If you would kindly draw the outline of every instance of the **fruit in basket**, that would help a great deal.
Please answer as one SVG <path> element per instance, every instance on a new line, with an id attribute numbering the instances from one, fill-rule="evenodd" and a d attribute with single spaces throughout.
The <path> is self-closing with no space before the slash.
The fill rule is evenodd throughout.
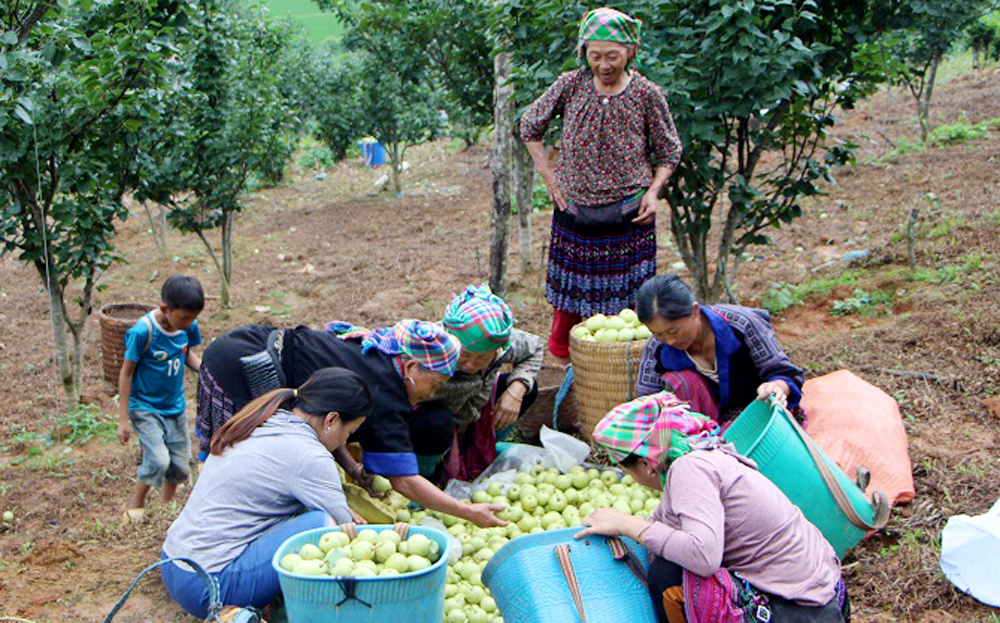
<path id="1" fill-rule="evenodd" d="M 639 340 L 648 339 L 652 337 L 652 333 L 646 325 L 642 324 L 635 329 L 635 339 Z"/>
<path id="2" fill-rule="evenodd" d="M 635 340 L 635 330 L 626 327 L 618 331 L 618 341 L 625 342 L 629 342 Z"/>
<path id="3" fill-rule="evenodd" d="M 596 331 L 605 327 L 606 317 L 602 314 L 597 314 L 592 316 L 585 321 L 585 327 L 592 333 L 596 333 Z"/>
<path id="4" fill-rule="evenodd" d="M 624 308 L 619 312 L 618 317 L 622 319 L 626 324 L 632 327 L 637 327 L 640 323 L 637 314 L 634 310 L 628 308 Z"/>
<path id="5" fill-rule="evenodd" d="M 311 543 L 306 543 L 297 554 L 304 560 L 317 560 L 322 561 L 325 557 L 325 553 L 316 545 Z"/>
<path id="6" fill-rule="evenodd" d="M 613 342 L 618 341 L 618 330 L 611 328 L 607 328 L 603 330 L 600 336 L 595 336 L 595 340 L 603 342 Z"/>
<path id="7" fill-rule="evenodd" d="M 331 531 L 322 535 L 319 540 L 318 546 L 324 554 L 335 548 L 342 548 L 350 543 L 350 539 L 346 533 L 338 531 Z"/>
<path id="8" fill-rule="evenodd" d="M 353 572 L 355 565 L 354 561 L 349 558 L 345 557 L 338 560 L 333 566 L 329 568 L 329 574 L 333 576 L 342 576 L 349 575 Z"/>
<path id="9" fill-rule="evenodd" d="M 305 575 L 322 575 L 327 573 L 327 567 L 323 561 L 314 559 L 302 559 L 294 567 L 292 571 L 293 573 Z"/>
<path id="10" fill-rule="evenodd" d="M 282 557 L 279 563 L 279 566 L 287 571 L 293 571 L 298 562 L 302 562 L 302 558 L 297 554 L 293 553 L 289 553 Z"/>
<path id="11" fill-rule="evenodd" d="M 626 328 L 627 324 L 620 316 L 609 316 L 605 321 L 604 325 L 605 329 L 612 329 L 618 331 L 622 329 Z"/>
<path id="12" fill-rule="evenodd" d="M 422 534 L 414 534 L 407 539 L 408 548 L 407 549 L 410 555 L 413 555 L 425 557 L 429 554 L 431 547 L 431 539 L 430 539 Z"/>

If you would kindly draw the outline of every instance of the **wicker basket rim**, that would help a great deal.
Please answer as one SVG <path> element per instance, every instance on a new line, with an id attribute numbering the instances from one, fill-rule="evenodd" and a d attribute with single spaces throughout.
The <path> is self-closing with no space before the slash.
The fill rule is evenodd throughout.
<path id="1" fill-rule="evenodd" d="M 144 303 L 110 303 L 102 306 L 98 312 L 98 318 L 101 323 L 106 323 L 115 324 L 128 322 L 130 325 L 135 323 L 138 317 L 134 315 L 128 318 L 123 318 L 113 314 L 118 311 L 123 313 L 141 311 L 140 316 L 156 308 L 155 305 Z"/>
<path id="2" fill-rule="evenodd" d="M 583 348 L 591 350 L 623 350 L 644 347 L 650 338 L 637 339 L 626 342 L 614 341 L 616 342 L 602 342 L 583 340 L 570 333 L 571 351 L 574 345 L 587 345 Z M 579 326 L 584 326 L 584 323 L 579 323 L 571 328 L 571 331 Z"/>

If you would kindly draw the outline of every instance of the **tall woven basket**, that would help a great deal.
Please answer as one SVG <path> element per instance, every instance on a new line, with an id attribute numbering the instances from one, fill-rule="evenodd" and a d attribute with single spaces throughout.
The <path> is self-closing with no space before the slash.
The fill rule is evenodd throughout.
<path id="1" fill-rule="evenodd" d="M 124 335 L 142 316 L 157 307 L 153 305 L 137 303 L 115 303 L 103 305 L 98 313 L 102 336 L 103 371 L 105 379 L 113 388 L 117 388 L 119 375 L 125 350 Z"/>
<path id="2" fill-rule="evenodd" d="M 570 333 L 570 357 L 574 372 L 574 385 L 582 430 L 589 439 L 595 427 L 611 408 L 635 398 L 635 386 L 641 355 L 648 339 L 625 342 L 601 342 L 581 340 Z"/>

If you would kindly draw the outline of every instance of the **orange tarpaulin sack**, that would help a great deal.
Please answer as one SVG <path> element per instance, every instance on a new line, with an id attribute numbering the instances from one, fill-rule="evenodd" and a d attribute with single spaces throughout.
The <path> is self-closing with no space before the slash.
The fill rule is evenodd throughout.
<path id="1" fill-rule="evenodd" d="M 805 381 L 801 405 L 807 415 L 808 433 L 815 443 L 852 478 L 859 466 L 870 470 L 871 478 L 866 494 L 870 495 L 875 490 L 882 490 L 893 504 L 911 502 L 915 494 L 907 436 L 897 403 L 891 396 L 846 369 Z"/>

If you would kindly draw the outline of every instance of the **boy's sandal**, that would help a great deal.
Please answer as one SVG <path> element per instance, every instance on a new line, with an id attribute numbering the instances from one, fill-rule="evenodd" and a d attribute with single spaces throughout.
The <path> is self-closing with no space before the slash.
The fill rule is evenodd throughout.
<path id="1" fill-rule="evenodd" d="M 146 517 L 145 508 L 131 508 L 123 511 L 122 516 L 122 524 L 134 524 L 143 523 Z"/>

